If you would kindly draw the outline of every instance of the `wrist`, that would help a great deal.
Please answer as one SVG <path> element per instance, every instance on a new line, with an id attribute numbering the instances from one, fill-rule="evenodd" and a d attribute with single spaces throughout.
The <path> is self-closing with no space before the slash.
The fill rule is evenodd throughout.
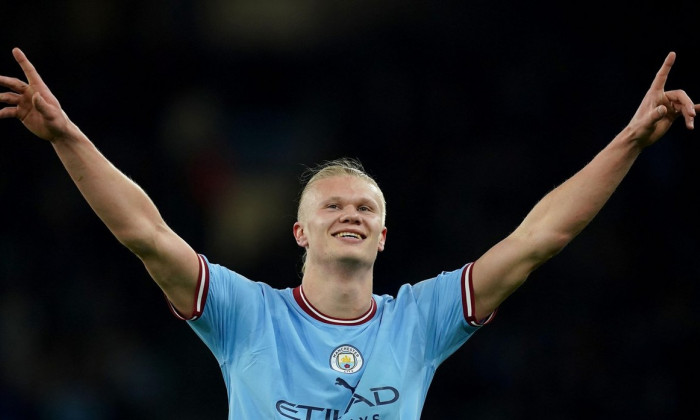
<path id="1" fill-rule="evenodd" d="M 639 154 L 648 144 L 644 140 L 645 136 L 640 133 L 639 130 L 632 127 L 628 125 L 614 138 L 613 143 L 619 144 L 621 146 L 627 148 L 631 152 Z"/>
<path id="2" fill-rule="evenodd" d="M 52 132 L 53 136 L 48 139 L 49 142 L 55 145 L 61 143 L 71 142 L 78 140 L 82 137 L 85 137 L 81 130 L 64 114 L 65 121 L 62 128 L 55 128 Z"/>

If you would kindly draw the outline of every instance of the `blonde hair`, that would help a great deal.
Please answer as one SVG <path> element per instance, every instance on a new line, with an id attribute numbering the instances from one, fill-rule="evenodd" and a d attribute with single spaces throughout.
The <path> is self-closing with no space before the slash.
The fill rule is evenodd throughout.
<path id="1" fill-rule="evenodd" d="M 299 196 L 298 201 L 297 220 L 301 220 L 301 213 L 302 203 L 305 195 L 314 183 L 320 180 L 338 176 L 354 176 L 363 179 L 375 187 L 379 193 L 382 207 L 382 224 L 384 224 L 386 219 L 386 201 L 384 195 L 375 179 L 367 172 L 362 164 L 359 160 L 354 158 L 343 157 L 337 159 L 325 161 L 313 167 L 307 167 L 300 177 L 303 187 Z M 303 263 L 301 272 L 304 273 L 306 265 L 306 250 L 302 258 Z"/>
<path id="2" fill-rule="evenodd" d="M 297 217 L 299 220 L 301 213 L 301 204 L 306 193 L 315 182 L 324 179 L 339 176 L 354 176 L 363 179 L 376 187 L 380 195 L 382 207 L 382 221 L 385 222 L 386 210 L 386 204 L 384 196 L 378 184 L 374 178 L 368 174 L 359 160 L 352 158 L 345 157 L 323 162 L 313 167 L 307 168 L 302 174 L 300 178 L 304 186 L 299 196 Z"/>

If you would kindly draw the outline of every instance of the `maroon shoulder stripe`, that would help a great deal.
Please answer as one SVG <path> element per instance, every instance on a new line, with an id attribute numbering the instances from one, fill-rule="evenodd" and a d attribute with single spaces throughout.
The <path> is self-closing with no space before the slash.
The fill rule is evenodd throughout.
<path id="1" fill-rule="evenodd" d="M 496 311 L 492 312 L 487 318 L 480 320 L 476 320 L 475 307 L 475 300 L 472 279 L 472 272 L 474 264 L 473 262 L 465 266 L 462 272 L 461 284 L 462 298 L 462 306 L 465 320 L 472 326 L 482 326 L 488 323 L 494 318 Z"/>
<path id="2" fill-rule="evenodd" d="M 195 298 L 193 304 L 192 316 L 188 318 L 183 316 L 177 310 L 169 300 L 167 302 L 172 313 L 178 318 L 182 320 L 195 320 L 200 317 L 203 312 L 208 292 L 209 284 L 209 275 L 208 266 L 203 256 L 198 253 L 199 270 Z"/>

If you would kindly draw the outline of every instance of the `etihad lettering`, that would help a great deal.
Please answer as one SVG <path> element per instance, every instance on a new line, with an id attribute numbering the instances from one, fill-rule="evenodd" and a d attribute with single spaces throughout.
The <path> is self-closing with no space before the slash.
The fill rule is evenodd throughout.
<path id="1" fill-rule="evenodd" d="M 399 392 L 395 388 L 387 386 L 388 387 L 371 388 L 370 390 L 373 394 L 373 402 L 361 395 L 356 393 L 354 393 L 349 404 L 345 411 L 346 413 L 355 403 L 363 403 L 370 407 L 390 404 L 398 400 L 399 396 Z"/>
<path id="2" fill-rule="evenodd" d="M 281 400 L 276 403 L 276 408 L 278 413 L 287 418 L 297 420 L 306 420 L 319 419 L 323 418 L 325 420 L 339 420 L 340 416 L 339 410 L 305 405 L 298 405 L 282 400 Z M 314 417 L 314 413 L 319 414 Z"/>
<path id="3" fill-rule="evenodd" d="M 347 413 L 353 405 L 364 405 L 369 408 L 391 404 L 397 402 L 400 396 L 399 391 L 395 388 L 388 386 L 383 387 L 370 388 L 371 395 L 364 396 L 354 392 L 348 405 L 343 412 L 337 409 L 300 404 L 295 404 L 287 401 L 281 400 L 276 403 L 276 409 L 279 414 L 286 418 L 297 420 L 339 420 L 342 414 Z M 380 420 L 379 414 L 370 415 L 365 416 L 361 416 L 356 419 L 346 419 L 349 420 Z"/>

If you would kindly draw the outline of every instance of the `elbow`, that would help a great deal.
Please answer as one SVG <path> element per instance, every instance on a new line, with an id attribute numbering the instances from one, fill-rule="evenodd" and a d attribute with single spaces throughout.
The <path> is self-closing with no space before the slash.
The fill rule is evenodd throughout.
<path id="1" fill-rule="evenodd" d="M 570 234 L 557 232 L 547 232 L 549 233 L 529 234 L 525 240 L 527 249 L 530 250 L 528 259 L 532 266 L 532 271 L 558 254 L 570 243 L 574 236 Z"/>
<path id="2" fill-rule="evenodd" d="M 112 232 L 119 242 L 137 256 L 141 258 L 153 253 L 156 248 L 156 235 L 154 229 L 135 228 L 117 232 Z"/>
<path id="3" fill-rule="evenodd" d="M 534 248 L 538 250 L 538 259 L 544 262 L 552 258 L 561 252 L 573 239 L 576 235 L 554 232 L 546 235 L 538 241 L 539 245 Z"/>
<path id="4" fill-rule="evenodd" d="M 119 242 L 135 255 L 141 257 L 147 255 L 152 248 L 152 244 L 145 240 L 141 238 L 127 237 L 122 237 L 124 238 L 119 238 Z"/>

